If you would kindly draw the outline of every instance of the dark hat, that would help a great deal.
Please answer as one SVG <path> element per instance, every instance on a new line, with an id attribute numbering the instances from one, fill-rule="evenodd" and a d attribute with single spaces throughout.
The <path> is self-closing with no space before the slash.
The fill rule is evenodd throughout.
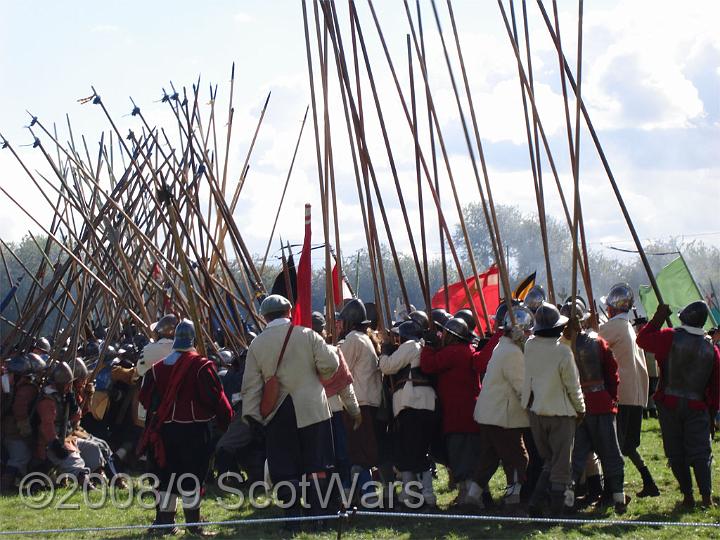
<path id="1" fill-rule="evenodd" d="M 696 301 L 689 304 L 679 312 L 678 316 L 683 324 L 691 327 L 702 328 L 706 323 L 709 313 L 708 305 L 703 301 Z"/>
<path id="2" fill-rule="evenodd" d="M 342 309 L 337 319 L 346 322 L 353 327 L 360 324 L 368 324 L 371 322 L 367 318 L 367 313 L 363 302 L 359 299 L 350 299 Z"/>
<path id="3" fill-rule="evenodd" d="M 543 302 L 537 309 L 535 312 L 535 320 L 534 331 L 536 332 L 564 326 L 570 320 L 565 316 L 561 315 L 559 311 L 555 305 L 545 302 Z"/>
<path id="4" fill-rule="evenodd" d="M 472 339 L 466 322 L 462 319 L 453 317 L 448 320 L 444 327 L 447 332 L 459 338 L 464 341 L 468 342 Z"/>
<path id="5" fill-rule="evenodd" d="M 315 332 L 320 333 L 323 331 L 326 325 L 326 320 L 324 315 L 318 311 L 314 311 L 311 316 L 312 324 L 312 328 Z"/>

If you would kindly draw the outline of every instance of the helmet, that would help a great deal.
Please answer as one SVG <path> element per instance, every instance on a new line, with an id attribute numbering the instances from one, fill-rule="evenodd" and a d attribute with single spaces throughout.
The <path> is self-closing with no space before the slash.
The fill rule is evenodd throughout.
<path id="1" fill-rule="evenodd" d="M 110 345 L 108 345 L 105 349 L 105 350 L 103 354 L 103 362 L 109 362 L 113 360 L 119 356 L 119 352 L 118 351 L 114 346 Z"/>
<path id="2" fill-rule="evenodd" d="M 361 299 L 352 299 L 346 303 L 346 304 L 341 311 L 338 318 L 339 320 L 347 322 L 351 326 L 355 326 L 361 324 L 368 324 L 371 322 L 367 318 L 366 309 Z"/>
<path id="3" fill-rule="evenodd" d="M 232 364 L 236 357 L 235 352 L 229 349 L 225 348 L 219 350 L 216 355 L 220 361 L 220 364 L 224 367 L 228 367 Z"/>
<path id="4" fill-rule="evenodd" d="M 588 309 L 588 304 L 582 296 L 576 295 L 575 300 L 576 298 L 576 301 L 581 303 L 583 307 L 583 311 L 587 311 Z M 572 296 L 570 296 L 565 300 L 564 304 L 569 304 L 572 300 Z"/>
<path id="5" fill-rule="evenodd" d="M 513 307 L 513 312 L 515 319 L 515 325 L 513 326 L 510 316 L 507 313 L 503 321 L 503 328 L 508 329 L 515 327 L 525 331 L 531 330 L 535 323 L 535 319 L 531 310 L 525 306 L 519 305 Z"/>
<path id="6" fill-rule="evenodd" d="M 27 357 L 27 355 L 21 354 L 15 356 L 8 361 L 6 365 L 8 372 L 12 373 L 16 375 L 24 375 L 28 374 L 32 371 L 32 367 L 30 361 Z"/>
<path id="7" fill-rule="evenodd" d="M 462 319 L 453 317 L 448 320 L 444 327 L 447 332 L 461 339 L 461 340 L 469 342 L 471 338 L 469 329 L 466 322 Z"/>
<path id="8" fill-rule="evenodd" d="M 79 379 L 83 379 L 87 377 L 89 372 L 84 362 L 81 358 L 76 358 L 72 363 L 72 367 L 73 379 L 77 380 Z"/>
<path id="9" fill-rule="evenodd" d="M 45 370 L 47 366 L 46 362 L 38 354 L 32 353 L 26 353 L 25 356 L 28 360 L 30 362 L 31 368 L 34 373 L 39 373 Z"/>
<path id="10" fill-rule="evenodd" d="M 633 307 L 634 301 L 634 294 L 632 288 L 626 283 L 617 283 L 611 287 L 610 291 L 605 299 L 605 303 L 610 307 L 622 312 L 628 312 Z"/>
<path id="11" fill-rule="evenodd" d="M 440 329 L 444 328 L 445 324 L 453 317 L 444 309 L 440 308 L 436 308 L 431 311 L 431 317 L 433 321 Z"/>
<path id="12" fill-rule="evenodd" d="M 468 326 L 469 331 L 473 331 L 476 326 L 475 317 L 470 309 L 463 309 L 455 313 L 453 317 L 460 318 L 464 320 Z"/>
<path id="13" fill-rule="evenodd" d="M 702 328 L 705 324 L 707 320 L 709 312 L 707 304 L 703 301 L 696 301 L 689 304 L 679 312 L 678 316 L 683 324 L 691 327 Z"/>
<path id="14" fill-rule="evenodd" d="M 526 306 L 534 313 L 546 300 L 546 295 L 542 287 L 538 285 L 532 287 L 525 297 L 523 301 Z"/>
<path id="15" fill-rule="evenodd" d="M 422 336 L 423 330 L 419 324 L 412 320 L 402 322 L 397 328 L 397 331 L 401 339 L 406 340 L 419 340 Z"/>
<path id="16" fill-rule="evenodd" d="M 314 311 L 311 316 L 312 324 L 312 330 L 320 334 L 325 328 L 326 324 L 326 320 L 324 315 L 318 311 Z"/>
<path id="17" fill-rule="evenodd" d="M 106 328 L 100 324 L 98 324 L 93 330 L 93 336 L 97 339 L 106 339 L 107 337 L 107 328 Z"/>
<path id="18" fill-rule="evenodd" d="M 196 335 L 194 325 L 192 321 L 184 318 L 176 327 L 174 337 L 173 350 L 184 352 L 190 350 L 193 346 Z"/>
<path id="19" fill-rule="evenodd" d="M 430 321 L 427 315 L 424 311 L 419 310 L 415 310 L 409 314 L 410 320 L 414 321 L 418 325 L 419 325 L 422 330 L 430 330 Z"/>
<path id="20" fill-rule="evenodd" d="M 51 350 L 51 346 L 49 340 L 45 337 L 40 337 L 35 341 L 34 348 L 41 350 L 44 354 L 49 354 Z"/>
<path id="21" fill-rule="evenodd" d="M 100 349 L 100 345 L 98 341 L 89 341 L 83 348 L 83 356 L 86 358 L 93 358 L 98 356 Z"/>
<path id="22" fill-rule="evenodd" d="M 70 383 L 73 379 L 73 372 L 69 365 L 65 362 L 58 362 L 55 366 L 51 372 L 49 378 L 50 383 L 58 385 L 62 385 Z"/>
<path id="23" fill-rule="evenodd" d="M 568 318 L 560 314 L 560 313 L 556 306 L 547 302 L 543 302 L 539 308 L 535 311 L 535 320 L 534 331 L 546 330 L 563 326 L 568 322 Z"/>
<path id="24" fill-rule="evenodd" d="M 586 320 L 589 318 L 590 314 L 586 312 L 586 307 L 580 298 L 577 298 L 575 302 L 575 309 L 572 309 L 572 304 L 571 299 L 566 302 L 560 309 L 560 314 L 564 316 L 569 318 L 573 317 L 581 322 Z"/>
<path id="25" fill-rule="evenodd" d="M 277 294 L 271 294 L 263 300 L 260 307 L 261 315 L 264 317 L 269 314 L 289 311 L 292 307 L 292 303 L 288 299 L 281 295 Z"/>
<path id="26" fill-rule="evenodd" d="M 155 323 L 151 325 L 150 329 L 156 333 L 161 338 L 166 338 L 168 339 L 173 338 L 176 327 L 179 321 L 177 316 L 173 314 L 167 314 L 162 317 Z"/>
<path id="27" fill-rule="evenodd" d="M 370 326 L 374 328 L 377 326 L 378 318 L 378 312 L 376 304 L 373 302 L 365 302 L 364 304 L 366 311 L 366 317 L 370 322 Z"/>
<path id="28" fill-rule="evenodd" d="M 494 320 L 495 320 L 498 327 L 503 327 L 506 314 L 507 314 L 507 304 L 503 299 L 498 307 L 494 316 Z M 519 300 L 514 299 L 510 301 L 513 307 L 523 305 Z"/>

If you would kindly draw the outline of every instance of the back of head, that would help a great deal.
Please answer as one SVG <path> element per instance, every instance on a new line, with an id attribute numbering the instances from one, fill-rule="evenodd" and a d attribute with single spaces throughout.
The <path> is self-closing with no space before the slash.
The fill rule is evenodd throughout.
<path id="1" fill-rule="evenodd" d="M 543 337 L 558 337 L 562 333 L 562 329 L 568 321 L 568 318 L 560 314 L 556 306 L 547 302 L 543 302 L 541 306 L 539 306 L 535 312 L 534 334 Z"/>
<path id="2" fill-rule="evenodd" d="M 325 329 L 326 325 L 326 320 L 324 315 L 318 311 L 314 311 L 311 316 L 312 324 L 312 330 L 321 335 Z"/>
<path id="3" fill-rule="evenodd" d="M 188 351 L 193 348 L 196 335 L 194 325 L 192 321 L 187 319 L 184 319 L 179 322 L 175 329 L 173 346 L 173 350 L 181 352 Z"/>
<path id="4" fill-rule="evenodd" d="M 292 304 L 288 299 L 281 295 L 277 294 L 271 294 L 263 300 L 260 307 L 261 315 L 268 321 L 279 318 L 290 312 L 292 308 Z"/>
<path id="5" fill-rule="evenodd" d="M 618 283 L 613 285 L 605 299 L 606 305 L 617 312 L 629 312 L 634 304 L 634 292 L 628 283 Z"/>
<path id="6" fill-rule="evenodd" d="M 359 299 L 350 299 L 342 309 L 337 319 L 343 322 L 347 328 L 356 328 L 364 324 L 369 324 L 367 317 L 367 313 L 363 302 Z"/>
<path id="7" fill-rule="evenodd" d="M 546 295 L 542 287 L 538 285 L 536 285 L 526 294 L 523 300 L 524 304 L 534 313 L 546 300 Z"/>
<path id="8" fill-rule="evenodd" d="M 73 379 L 73 371 L 67 363 L 63 361 L 64 362 L 58 362 L 53 368 L 48 379 L 51 384 L 58 386 L 63 386 L 69 384 Z"/>
<path id="9" fill-rule="evenodd" d="M 475 329 L 476 325 L 475 317 L 470 309 L 462 309 L 453 315 L 453 317 L 463 319 L 466 323 L 470 332 L 471 332 Z"/>
<path id="10" fill-rule="evenodd" d="M 447 335 L 451 336 L 461 342 L 469 343 L 471 338 L 467 323 L 462 319 L 453 317 L 448 320 L 444 327 Z M 451 338 L 451 342 L 456 341 Z"/>
<path id="11" fill-rule="evenodd" d="M 409 340 L 418 341 L 422 338 L 423 330 L 419 324 L 412 320 L 408 320 L 400 324 L 398 328 L 398 331 L 401 342 L 407 341 Z"/>
<path id="12" fill-rule="evenodd" d="M 696 301 L 689 304 L 679 312 L 678 316 L 683 324 L 684 325 L 697 328 L 703 328 L 707 321 L 709 314 L 709 309 L 707 304 L 703 301 Z"/>

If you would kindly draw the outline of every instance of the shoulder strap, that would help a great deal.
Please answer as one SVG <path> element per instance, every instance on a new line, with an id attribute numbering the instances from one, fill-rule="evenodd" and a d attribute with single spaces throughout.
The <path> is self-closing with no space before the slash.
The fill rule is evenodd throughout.
<path id="1" fill-rule="evenodd" d="M 292 323 L 290 323 L 289 328 L 285 337 L 278 361 L 276 365 L 275 374 L 276 375 L 284 356 L 285 351 L 291 334 L 294 327 Z"/>

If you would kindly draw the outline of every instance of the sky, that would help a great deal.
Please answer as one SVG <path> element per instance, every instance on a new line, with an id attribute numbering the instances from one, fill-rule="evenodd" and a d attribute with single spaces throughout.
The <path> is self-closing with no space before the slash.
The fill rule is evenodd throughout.
<path id="1" fill-rule="evenodd" d="M 159 102 L 164 89 L 189 87 L 201 77 L 203 113 L 207 118 L 208 85 L 218 83 L 217 114 L 225 119 L 231 66 L 236 65 L 233 134 L 230 156 L 230 180 L 236 182 L 266 95 L 273 92 L 250 162 L 250 172 L 234 215 L 251 253 L 264 253 L 310 92 L 300 1 L 190 1 L 20 2 L 0 0 L 0 132 L 18 151 L 26 165 L 51 176 L 39 150 L 30 148 L 29 111 L 48 126 L 56 123 L 62 141 L 68 140 L 66 113 L 77 141 L 83 133 L 90 149 L 110 127 L 97 106 L 77 103 L 96 89 L 122 133 L 139 128 L 139 119 L 130 116 L 132 96 L 150 123 L 172 128 L 173 120 L 167 105 Z M 615 177 L 642 241 L 680 237 L 720 246 L 720 56 L 719 1 L 621 1 L 585 2 L 583 33 L 582 94 Z M 452 2 L 496 204 L 516 204 L 526 213 L 536 211 L 517 67 L 497 2 L 464 0 Z M 359 0 L 358 9 L 402 190 L 415 235 L 420 227 L 413 142 L 366 0 Z M 535 1 L 527 2 L 537 105 L 567 197 L 571 197 L 572 180 L 557 56 Z M 430 88 L 462 204 L 480 201 L 430 2 L 421 1 Z M 587 130 L 582 128 L 580 185 L 587 238 L 592 248 L 632 247 L 629 232 Z M 365 242 L 336 73 L 331 71 L 329 101 L 342 250 L 347 255 L 363 247 Z M 314 204 L 313 242 L 322 241 L 317 167 L 312 123 L 309 116 L 279 223 L 277 235 L 294 243 L 302 243 L 303 205 Z M 361 72 L 369 148 L 399 250 L 408 250 L 408 242 L 367 76 Z M 409 96 L 406 36 L 410 31 L 402 1 L 374 1 L 404 95 Z M 0 184 L 46 225 L 53 215 L 8 150 L 0 152 Z M 0 193 L 0 234 L 4 240 L 17 240 L 36 227 Z M 577 2 L 559 1 L 561 37 L 568 61 L 575 71 L 577 43 Z M 562 220 L 562 209 L 548 165 L 543 161 L 547 212 Z M 457 221 L 457 214 L 439 150 L 442 207 L 452 227 Z M 425 190 L 425 218 L 431 255 L 439 252 L 436 211 Z M 436 2 L 457 80 L 461 81 L 446 3 Z M 430 156 L 426 110 L 418 111 L 422 152 Z M 349 48 L 350 37 L 346 3 L 338 2 L 344 41 Z M 414 65 L 418 103 L 426 104 L 416 56 Z M 313 50 L 317 80 L 317 52 Z M 570 103 L 573 124 L 575 104 Z"/>

